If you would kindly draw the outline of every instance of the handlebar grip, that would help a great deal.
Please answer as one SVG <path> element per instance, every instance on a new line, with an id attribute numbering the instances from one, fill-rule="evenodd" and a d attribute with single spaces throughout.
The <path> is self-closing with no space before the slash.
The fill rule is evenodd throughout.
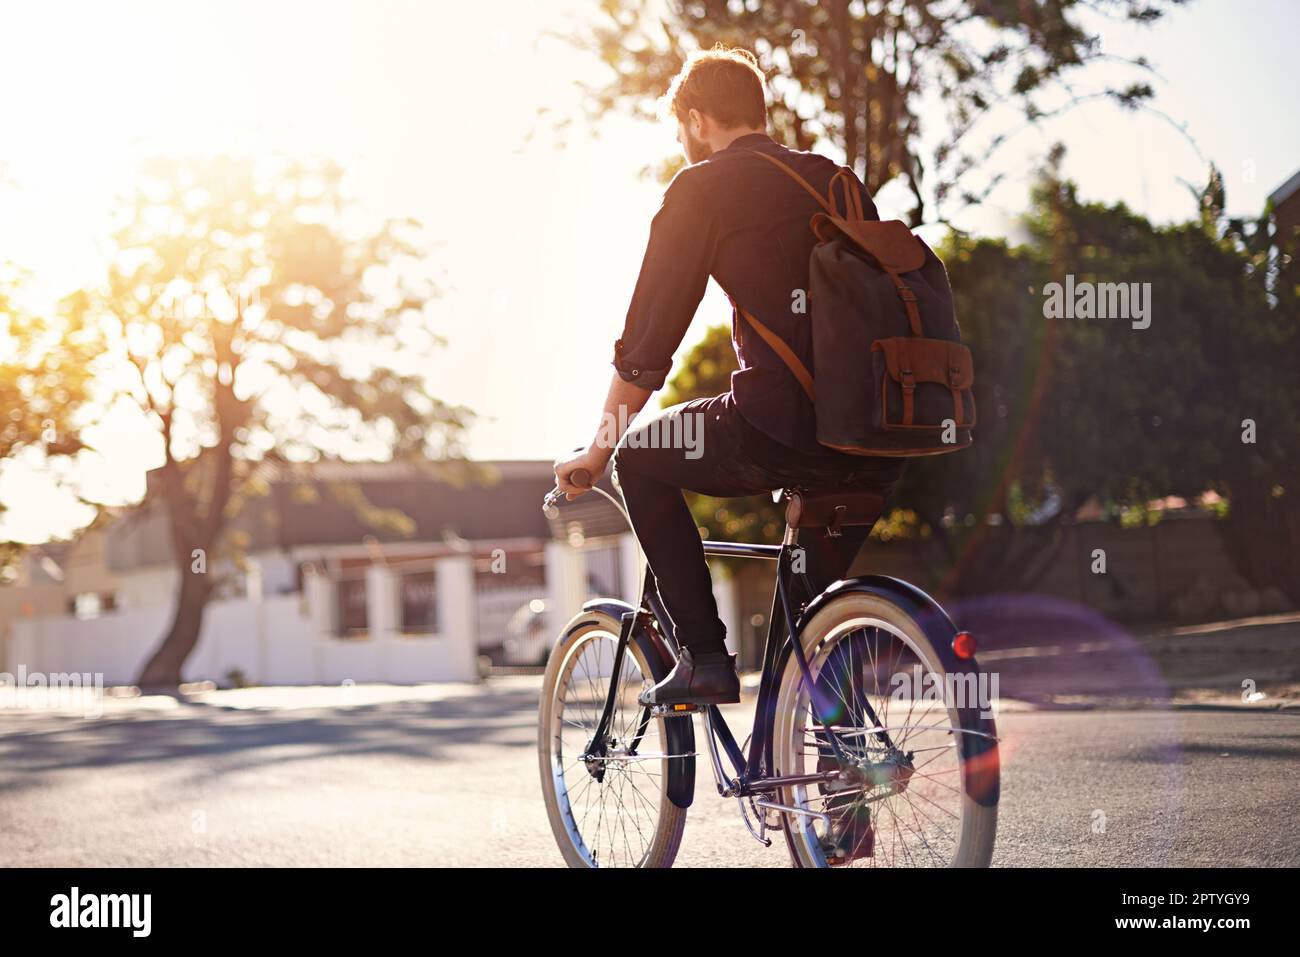
<path id="1" fill-rule="evenodd" d="M 572 471 L 569 475 L 569 481 L 575 486 L 582 488 L 590 488 L 592 484 L 591 476 L 588 470 L 579 468 Z"/>

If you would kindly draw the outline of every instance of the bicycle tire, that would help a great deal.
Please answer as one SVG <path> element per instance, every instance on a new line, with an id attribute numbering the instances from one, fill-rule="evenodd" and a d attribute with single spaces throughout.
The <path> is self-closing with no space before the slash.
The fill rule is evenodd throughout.
<path id="1" fill-rule="evenodd" d="M 917 725 L 927 735 L 952 735 L 954 753 L 929 759 L 954 757 L 960 777 L 960 830 L 955 839 L 950 836 L 952 851 L 947 867 L 986 867 L 991 863 L 996 835 L 998 779 L 997 740 L 982 741 L 979 755 L 968 756 L 956 740 L 960 735 L 997 733 L 989 719 L 974 729 L 967 709 L 954 708 L 946 699 L 941 706 L 950 727 L 942 733 L 938 725 Z M 809 666 L 818 682 L 834 651 L 832 645 L 866 628 L 877 628 L 911 652 L 929 674 L 942 674 L 944 658 L 924 628 L 900 605 L 879 594 L 851 590 L 828 601 L 802 626 L 799 636 Z M 807 713 L 808 694 L 795 655 L 787 654 L 780 672 L 770 729 L 773 774 L 807 774 L 809 737 Z M 901 840 L 901 861 L 896 833 L 892 851 L 858 859 L 888 866 L 941 863 L 934 847 L 944 843 L 936 833 L 931 844 L 925 833 L 933 828 L 923 819 L 939 816 L 933 808 L 911 809 L 912 823 L 906 823 L 907 810 L 890 806 L 892 799 L 907 796 L 906 787 L 899 794 L 873 799 L 880 808 L 869 811 L 873 827 L 883 818 L 882 809 L 913 832 Z M 827 854 L 824 823 L 806 815 L 781 812 L 781 824 L 793 867 L 821 867 L 858 861 L 836 861 Z M 809 802 L 807 787 L 781 789 L 780 803 L 825 812 L 832 802 L 821 795 Z M 938 774 L 934 771 L 913 784 L 909 774 L 909 787 L 929 787 Z M 875 708 L 884 726 L 895 723 L 886 710 Z M 872 735 L 860 735 L 857 740 L 872 741 Z M 870 661 L 874 673 L 882 662 Z M 906 730 L 893 736 L 908 739 Z M 822 823 L 824 833 L 818 834 L 817 823 Z"/>
<path id="2" fill-rule="evenodd" d="M 538 757 L 543 795 L 551 828 L 564 860 L 571 867 L 619 866 L 670 867 L 679 851 L 686 819 L 686 808 L 677 807 L 668 797 L 668 761 L 690 759 L 663 757 L 658 761 L 657 803 L 653 813 L 653 833 L 647 838 L 642 825 L 634 825 L 636 848 L 625 821 L 611 824 L 609 834 L 605 833 L 606 790 L 620 777 L 625 797 L 628 779 L 635 776 L 635 768 L 618 771 L 600 783 L 583 768 L 574 768 L 573 743 L 594 732 L 595 719 L 608 687 L 608 679 L 601 686 L 599 676 L 587 675 L 586 702 L 576 708 L 577 699 L 562 694 L 591 642 L 617 642 L 621 624 L 605 612 L 587 611 L 575 616 L 564 628 L 549 657 L 539 703 Z M 644 636 L 634 635 L 629 642 L 620 686 L 629 685 L 620 701 L 657 680 L 659 653 Z M 585 797 L 594 786 L 602 796 L 601 816 L 592 831 L 589 804 L 582 818 L 573 805 L 579 787 Z M 664 754 L 665 722 L 684 718 L 651 718 L 643 737 L 658 741 Z M 631 738 L 637 748 L 643 744 L 626 718 L 614 733 L 633 731 Z M 651 803 L 648 794 L 633 791 L 634 802 Z M 566 712 L 572 708 L 570 734 L 565 739 Z M 620 855 L 617 843 L 622 836 L 625 852 Z M 586 719 L 575 729 L 577 713 Z M 618 761 L 610 760 L 608 767 L 617 767 Z M 568 783 L 575 769 L 574 784 Z M 643 720 L 644 710 L 637 706 Z M 633 767 L 630 759 L 623 764 Z"/>

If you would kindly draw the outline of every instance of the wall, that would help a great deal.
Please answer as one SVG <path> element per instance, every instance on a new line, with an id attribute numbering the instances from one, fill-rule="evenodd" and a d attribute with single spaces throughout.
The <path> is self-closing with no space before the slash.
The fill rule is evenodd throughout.
<path id="1" fill-rule="evenodd" d="M 1033 589 L 1033 594 L 1067 600 L 1123 624 L 1198 623 L 1292 610 L 1280 592 L 1258 592 L 1240 578 L 1224 550 L 1213 517 L 1197 512 L 1184 512 L 1168 516 L 1153 526 L 1126 529 L 1113 522 L 1084 522 L 1061 529 L 1065 538 L 1059 553 Z M 774 585 L 775 564 L 755 561 L 741 564 L 734 581 L 742 662 L 748 667 L 758 667 Z M 850 571 L 850 575 L 886 574 L 928 587 L 929 573 L 909 544 L 869 541 Z M 1092 573 L 1093 549 L 1105 550 L 1106 575 Z"/>
<path id="2" fill-rule="evenodd" d="M 328 627 L 329 615 L 314 610 L 311 602 L 332 599 L 332 591 L 309 588 L 301 595 L 215 601 L 207 608 L 200 640 L 184 669 L 185 680 L 210 679 L 224 684 L 235 669 L 253 684 L 331 684 L 345 681 L 409 683 L 433 681 L 472 681 L 477 679 L 472 569 L 468 559 L 457 557 L 439 562 L 438 581 L 442 633 L 436 636 L 400 637 L 394 626 L 391 583 L 384 574 L 372 574 L 367 585 L 375 590 L 368 607 L 372 616 L 369 640 L 353 641 L 337 639 Z M 102 672 L 107 685 L 132 683 L 168 625 L 171 608 L 158 606 L 126 609 L 83 621 L 62 614 L 15 621 L 3 669 L 13 675 L 21 664 L 30 672 Z"/>

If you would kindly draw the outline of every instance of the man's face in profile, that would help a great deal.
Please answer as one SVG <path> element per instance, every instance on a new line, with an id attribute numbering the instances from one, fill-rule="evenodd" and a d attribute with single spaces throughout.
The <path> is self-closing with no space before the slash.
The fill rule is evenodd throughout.
<path id="1" fill-rule="evenodd" d="M 688 163 L 692 165 L 703 161 L 711 155 L 712 149 L 705 143 L 692 135 L 686 122 L 679 121 L 677 139 L 683 150 L 684 155 Z"/>

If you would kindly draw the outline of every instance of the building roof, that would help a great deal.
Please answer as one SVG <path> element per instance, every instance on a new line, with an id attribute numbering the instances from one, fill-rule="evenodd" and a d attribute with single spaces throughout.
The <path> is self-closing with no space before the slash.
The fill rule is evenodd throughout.
<path id="1" fill-rule="evenodd" d="M 361 544 L 372 539 L 381 543 L 444 542 L 463 540 L 480 543 L 525 539 L 567 539 L 575 528 L 586 538 L 626 530 L 609 503 L 592 495 L 563 508 L 557 521 L 548 521 L 541 511 L 542 498 L 554 485 L 550 461 L 511 460 L 422 464 L 329 462 L 295 466 L 267 465 L 260 470 L 268 492 L 247 502 L 234 523 L 244 551 L 288 550 L 300 546 Z M 160 499 L 147 495 L 145 504 L 113 524 L 107 532 L 107 565 L 116 571 L 171 562 L 168 529 Z M 157 490 L 156 475 L 150 474 L 149 490 Z"/>
<path id="2" fill-rule="evenodd" d="M 1280 205 L 1296 193 L 1300 188 L 1300 169 L 1269 196 L 1269 200 L 1275 208 Z"/>

